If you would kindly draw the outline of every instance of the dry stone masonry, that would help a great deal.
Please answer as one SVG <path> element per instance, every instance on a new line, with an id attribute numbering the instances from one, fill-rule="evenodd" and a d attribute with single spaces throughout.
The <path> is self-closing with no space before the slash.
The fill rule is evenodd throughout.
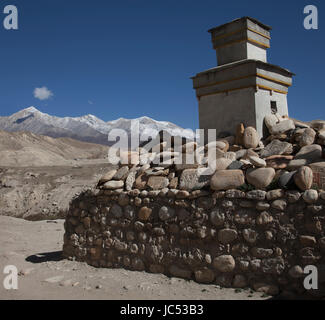
<path id="1" fill-rule="evenodd" d="M 127 152 L 120 157 L 134 160 L 137 153 L 137 163 L 120 165 L 106 173 L 100 180 L 97 187 L 78 196 L 72 201 L 65 225 L 64 255 L 90 264 L 97 267 L 121 267 L 195 280 L 200 283 L 212 283 L 227 287 L 242 288 L 248 287 L 273 295 L 280 293 L 304 293 L 303 280 L 305 276 L 303 272 L 305 265 L 316 265 L 319 271 L 320 289 L 308 292 L 320 296 L 324 294 L 325 210 L 324 172 L 325 160 L 323 156 L 325 121 L 315 121 L 308 124 L 275 115 L 264 120 L 271 134 L 261 142 L 254 128 L 239 124 L 236 137 L 227 137 L 204 147 L 204 157 L 195 164 L 175 164 L 177 157 L 196 153 L 197 142 L 186 142 L 182 147 L 183 153 L 179 156 L 165 140 L 153 148 L 156 152 L 145 153 L 145 148 Z M 208 152 L 212 145 L 218 157 L 212 166 L 214 173 L 206 176 L 208 165 Z M 164 158 L 166 152 L 172 158 L 168 163 L 154 164 L 152 159 Z"/>

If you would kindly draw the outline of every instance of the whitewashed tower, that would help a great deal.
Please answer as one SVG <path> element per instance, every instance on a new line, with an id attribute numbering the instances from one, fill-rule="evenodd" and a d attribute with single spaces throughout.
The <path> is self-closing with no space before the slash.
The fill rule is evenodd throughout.
<path id="1" fill-rule="evenodd" d="M 265 130 L 263 122 L 265 116 L 276 112 L 283 116 L 288 115 L 287 95 L 288 89 L 292 84 L 293 73 L 281 67 L 267 63 L 267 50 L 270 46 L 270 33 L 271 27 L 263 24 L 257 20 L 249 17 L 243 17 L 210 30 L 213 46 L 217 54 L 218 66 L 214 68 L 201 72 L 192 78 L 199 104 L 199 123 L 201 129 L 216 129 L 219 137 L 235 134 L 237 125 L 242 122 L 247 126 L 252 126 L 256 128 L 261 137 L 264 136 Z"/>

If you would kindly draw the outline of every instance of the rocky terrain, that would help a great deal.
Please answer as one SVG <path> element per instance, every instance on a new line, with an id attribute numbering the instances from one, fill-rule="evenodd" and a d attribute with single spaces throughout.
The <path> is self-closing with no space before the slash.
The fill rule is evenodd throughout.
<path id="1" fill-rule="evenodd" d="M 75 194 L 95 184 L 102 172 L 111 167 L 107 162 L 107 155 L 108 147 L 100 145 L 87 143 L 67 138 L 53 138 L 25 132 L 11 132 L 0 131 L 0 215 L 5 215 L 24 218 L 29 220 L 52 219 L 65 216 L 70 201 Z"/>
<path id="2" fill-rule="evenodd" d="M 272 114 L 265 118 L 265 124 L 269 131 L 269 136 L 262 141 L 253 127 L 245 128 L 243 124 L 238 125 L 236 136 L 231 136 L 216 140 L 204 145 L 192 141 L 187 143 L 182 140 L 165 140 L 162 136 L 158 145 L 147 144 L 135 151 L 122 151 L 109 155 L 109 163 L 120 163 L 120 169 L 110 171 L 99 180 L 100 189 L 113 190 L 124 190 L 128 191 L 132 189 L 147 190 L 159 190 L 165 193 L 169 190 L 178 189 L 189 191 L 209 189 L 216 191 L 222 191 L 233 189 L 251 190 L 256 189 L 267 190 L 281 188 L 305 191 L 314 188 L 323 189 L 323 171 L 325 167 L 324 153 L 325 139 L 325 121 L 312 121 L 310 124 Z"/>

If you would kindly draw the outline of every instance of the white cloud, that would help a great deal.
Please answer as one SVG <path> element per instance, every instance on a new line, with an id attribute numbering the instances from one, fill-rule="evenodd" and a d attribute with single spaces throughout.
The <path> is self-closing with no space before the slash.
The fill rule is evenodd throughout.
<path id="1" fill-rule="evenodd" d="M 40 100 L 46 100 L 53 96 L 53 93 L 46 87 L 42 87 L 40 88 L 35 88 L 34 91 L 34 97 Z"/>
<path id="2" fill-rule="evenodd" d="M 94 104 L 93 101 L 89 100 L 88 99 L 88 104 L 93 105 Z"/>

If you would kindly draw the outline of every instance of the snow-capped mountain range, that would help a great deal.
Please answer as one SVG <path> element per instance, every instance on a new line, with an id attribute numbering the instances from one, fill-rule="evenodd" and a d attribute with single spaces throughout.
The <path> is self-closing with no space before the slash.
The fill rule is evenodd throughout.
<path id="1" fill-rule="evenodd" d="M 115 142 L 108 142 L 108 134 L 114 129 L 124 129 L 127 133 L 130 140 L 135 125 L 139 124 L 139 130 L 140 134 L 155 137 L 157 133 L 163 130 L 174 136 L 179 136 L 192 138 L 191 131 L 182 128 L 172 123 L 164 121 L 157 121 L 148 117 L 142 117 L 135 119 L 126 119 L 122 118 L 115 120 L 106 122 L 91 114 L 80 117 L 58 117 L 49 115 L 38 110 L 34 107 L 29 107 L 18 112 L 10 116 L 4 117 L 0 117 L 0 130 L 11 132 L 25 131 L 56 138 L 59 137 L 67 137 L 83 141 L 107 145 L 111 145 Z"/>

